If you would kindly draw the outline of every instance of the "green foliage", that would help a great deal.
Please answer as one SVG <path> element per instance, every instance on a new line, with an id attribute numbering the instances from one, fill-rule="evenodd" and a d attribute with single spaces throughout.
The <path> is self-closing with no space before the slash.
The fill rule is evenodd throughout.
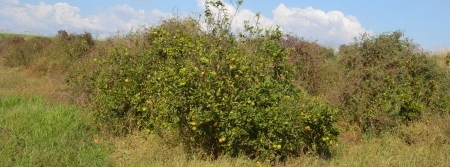
<path id="1" fill-rule="evenodd" d="M 63 46 L 64 53 L 70 57 L 70 59 L 76 59 L 80 58 L 86 54 L 94 44 L 95 44 L 91 34 L 87 32 L 85 32 L 82 34 L 69 34 L 65 31 L 63 30 L 59 30 L 57 38 L 58 38 L 58 42 L 62 44 Z"/>
<path id="2" fill-rule="evenodd" d="M 108 51 L 108 57 L 96 60 L 98 67 L 91 73 L 83 73 L 83 68 L 69 77 L 69 81 L 75 85 L 84 84 L 89 87 L 95 117 L 99 124 L 106 125 L 114 134 L 126 134 L 138 129 L 145 129 L 163 136 L 165 131 L 177 131 L 189 155 L 200 151 L 204 156 L 214 159 L 221 155 L 237 156 L 243 154 L 253 158 L 274 160 L 316 151 L 325 156 L 331 156 L 328 149 L 336 140 L 338 133 L 333 126 L 335 111 L 324 103 L 301 90 L 292 83 L 293 69 L 286 61 L 290 49 L 284 48 L 280 39 L 283 35 L 278 29 L 265 30 L 250 26 L 237 37 L 227 28 L 216 22 L 229 22 L 228 16 L 216 17 L 223 20 L 215 20 L 214 14 L 208 12 L 205 21 L 210 29 L 203 30 L 196 20 L 174 18 L 163 21 L 161 25 L 149 28 L 126 37 L 113 48 Z M 219 2 L 213 3 L 219 8 L 224 8 Z"/>
<path id="3" fill-rule="evenodd" d="M 419 119 L 424 112 L 433 112 L 442 111 L 449 107 L 441 105 L 436 107 L 437 103 L 441 103 L 449 89 L 441 86 L 448 82 L 448 75 L 443 73 L 442 69 L 437 66 L 435 61 L 427 57 L 425 53 L 418 51 L 416 46 L 408 39 L 403 39 L 403 33 L 399 31 L 382 34 L 376 37 L 372 37 L 364 35 L 352 45 L 340 47 L 341 63 L 344 67 L 346 76 L 346 82 L 343 93 L 342 109 L 346 111 L 344 117 L 349 120 L 357 124 L 366 131 L 378 132 L 381 130 L 414 120 Z"/>

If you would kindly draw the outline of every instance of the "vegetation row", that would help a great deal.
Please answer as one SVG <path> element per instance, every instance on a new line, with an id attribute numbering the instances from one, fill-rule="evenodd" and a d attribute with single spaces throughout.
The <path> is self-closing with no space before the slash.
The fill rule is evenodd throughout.
<path id="1" fill-rule="evenodd" d="M 261 28 L 258 23 L 252 24 L 245 22 L 245 29 L 238 31 L 231 28 L 232 18 L 221 1 L 206 2 L 207 8 L 204 15 L 198 19 L 174 17 L 164 20 L 157 26 L 144 28 L 122 36 L 112 37 L 102 41 L 95 41 L 90 33 L 70 34 L 62 30 L 55 38 L 35 37 L 26 40 L 21 37 L 0 39 L 0 57 L 7 66 L 31 68 L 39 74 L 65 77 L 74 102 L 91 112 L 98 126 L 110 134 L 125 135 L 135 131 L 146 131 L 167 138 L 177 133 L 177 141 L 181 142 L 187 155 L 198 155 L 207 159 L 216 159 L 221 155 L 236 156 L 243 155 L 260 160 L 282 161 L 288 157 L 294 157 L 306 154 L 315 154 L 327 159 L 333 157 L 333 148 L 339 136 L 338 123 L 356 127 L 366 134 L 377 135 L 422 119 L 426 115 L 448 115 L 450 107 L 450 76 L 448 72 L 448 61 L 442 65 L 399 31 L 385 33 L 375 36 L 364 34 L 355 39 L 354 43 L 343 45 L 337 51 L 289 34 L 283 34 L 277 27 L 270 29 Z M 405 137 L 404 142 L 411 143 L 410 139 Z M 211 10 L 220 11 L 215 14 Z"/>

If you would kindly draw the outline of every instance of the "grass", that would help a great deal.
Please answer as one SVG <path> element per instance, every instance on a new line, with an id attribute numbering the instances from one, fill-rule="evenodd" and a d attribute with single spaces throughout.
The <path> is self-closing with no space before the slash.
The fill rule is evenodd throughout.
<path id="1" fill-rule="evenodd" d="M 68 94 L 64 90 L 64 81 L 61 77 L 47 76 L 36 76 L 35 73 L 28 71 L 21 67 L 13 68 L 7 68 L 1 65 L 0 66 L 0 97 L 4 96 L 8 96 L 17 95 L 24 96 L 37 95 L 42 97 L 46 97 L 56 101 L 63 102 L 67 102 L 68 98 Z"/>
<path id="2" fill-rule="evenodd" d="M 41 36 L 39 35 L 27 34 L 23 33 L 25 34 L 20 34 L 10 33 L 0 32 L 0 42 L 1 42 L 9 38 L 16 36 L 18 36 L 22 37 L 26 40 L 30 39 L 34 37 Z"/>
<path id="3" fill-rule="evenodd" d="M 429 117 L 428 121 L 415 123 L 407 127 L 401 127 L 397 129 L 392 133 L 385 133 L 378 137 L 366 136 L 357 131 L 347 130 L 342 134 L 338 143 L 333 149 L 336 156 L 329 160 L 322 159 L 315 156 L 310 156 L 306 155 L 298 158 L 292 158 L 281 164 L 275 166 L 295 167 L 302 166 L 315 166 L 319 167 L 326 166 L 332 167 L 357 166 L 377 167 L 382 166 L 403 166 L 420 167 L 424 166 L 443 167 L 450 166 L 450 116 L 443 118 Z M 237 158 L 221 157 L 215 161 L 208 161 L 196 159 L 188 161 L 186 155 L 184 155 L 181 145 L 174 143 L 174 139 L 168 138 L 162 139 L 155 135 L 147 135 L 143 132 L 139 132 L 132 135 L 111 139 L 114 144 L 114 148 L 110 158 L 118 166 L 153 166 L 157 167 L 170 166 L 191 166 L 210 167 L 219 166 L 223 167 L 246 166 L 250 167 L 255 166 L 271 166 L 271 163 L 263 162 L 258 165 L 256 161 L 241 157 Z M 410 144 L 406 143 L 404 133 L 408 133 L 411 137 L 416 137 L 415 142 Z"/>
<path id="4" fill-rule="evenodd" d="M 67 104 L 60 92 L 62 85 L 51 78 L 45 77 L 36 77 L 30 76 L 23 68 L 5 68 L 0 65 L 0 158 L 1 166 L 110 166 L 108 159 L 109 147 L 108 143 L 96 143 L 98 139 L 97 131 L 92 127 L 88 116 L 79 109 Z"/>
<path id="5" fill-rule="evenodd" d="M 129 166 L 139 166 L 145 167 L 149 166 L 154 167 L 172 166 L 177 167 L 214 167 L 219 166 L 223 167 L 234 166 L 244 167 L 246 166 L 251 167 L 256 165 L 256 161 L 242 157 L 238 158 L 222 157 L 214 161 L 209 161 L 196 159 L 195 155 L 190 161 L 188 158 L 183 152 L 183 147 L 179 144 L 175 143 L 175 141 L 169 138 L 162 139 L 156 135 L 148 135 L 143 132 L 139 132 L 125 137 L 120 137 L 113 139 L 114 149 L 110 157 L 113 162 L 118 166 L 122 167 Z"/>
<path id="6" fill-rule="evenodd" d="M 400 127 L 396 133 L 389 133 L 383 134 L 379 137 L 363 136 L 361 142 L 350 142 L 343 136 L 341 136 L 341 143 L 336 148 L 337 156 L 330 162 L 329 166 L 410 166 L 450 166 L 450 147 L 448 137 L 441 138 L 447 141 L 435 141 L 436 137 L 445 135 L 449 130 L 448 126 L 439 128 L 437 124 L 433 125 L 427 125 L 427 129 L 423 123 L 416 123 L 410 127 Z M 400 131 L 415 131 L 418 133 L 425 133 L 430 130 L 433 131 L 427 135 L 410 134 L 421 138 L 423 140 L 415 142 L 417 143 L 408 144 Z M 439 120 L 445 125 L 444 121 L 450 121 L 449 117 Z"/>
<path id="7" fill-rule="evenodd" d="M 94 142 L 94 131 L 89 125 L 87 120 L 79 114 L 77 109 L 73 107 L 62 105 L 55 105 L 39 97 L 29 97 L 11 96 L 0 98 L 0 131 L 1 135 L 0 146 L 0 161 L 6 166 L 102 166 L 106 165 L 107 149 L 106 145 L 100 144 Z"/>

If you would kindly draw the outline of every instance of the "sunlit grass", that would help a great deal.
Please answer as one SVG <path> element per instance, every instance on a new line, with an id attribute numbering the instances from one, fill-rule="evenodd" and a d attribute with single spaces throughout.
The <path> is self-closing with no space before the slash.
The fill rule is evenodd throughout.
<path id="1" fill-rule="evenodd" d="M 365 136 L 356 131 L 349 131 L 342 135 L 339 141 L 333 148 L 335 156 L 328 160 L 313 156 L 306 155 L 294 158 L 289 158 L 286 162 L 274 164 L 277 166 L 283 166 L 292 167 L 305 166 L 310 167 L 335 166 L 339 167 L 350 166 L 366 166 L 370 167 L 391 166 L 404 166 L 419 167 L 424 166 L 443 167 L 450 166 L 450 116 L 428 118 L 423 122 L 414 123 L 413 125 L 398 128 L 391 133 L 382 134 L 381 136 Z M 154 134 L 148 135 L 143 132 L 139 132 L 128 136 L 112 138 L 110 142 L 115 143 L 109 158 L 118 166 L 149 166 L 162 167 L 167 166 L 212 167 L 219 166 L 223 167 L 246 166 L 250 167 L 255 166 L 269 166 L 274 165 L 268 162 L 259 162 L 243 157 L 234 158 L 226 157 L 221 157 L 214 161 L 203 160 L 194 158 L 188 161 L 186 156 L 183 152 L 182 145 L 176 143 L 175 138 L 161 138 Z M 405 140 L 405 131 L 415 138 L 415 143 L 408 144 Z"/>
<path id="2" fill-rule="evenodd" d="M 108 152 L 106 145 L 94 142 L 94 130 L 89 124 L 85 117 L 81 116 L 76 108 L 64 105 L 56 105 L 39 97 L 30 97 L 10 96 L 10 97 L 0 97 L 0 160 L 3 165 L 10 166 L 102 166 L 106 165 L 106 156 Z"/>

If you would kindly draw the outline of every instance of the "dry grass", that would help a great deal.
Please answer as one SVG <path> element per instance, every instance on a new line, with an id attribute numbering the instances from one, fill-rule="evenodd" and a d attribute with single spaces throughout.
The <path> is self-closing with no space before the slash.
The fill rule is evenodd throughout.
<path id="1" fill-rule="evenodd" d="M 68 93 L 64 91 L 64 81 L 61 77 L 43 76 L 37 76 L 33 75 L 33 72 L 25 70 L 21 67 L 15 68 L 7 68 L 3 66 L 0 66 L 0 87 L 3 89 L 0 89 L 0 94 L 5 96 L 12 95 L 25 95 L 23 96 L 32 95 L 38 95 L 44 97 L 48 97 L 56 101 L 67 102 L 68 98 Z"/>
<path id="2" fill-rule="evenodd" d="M 176 143 L 175 136 L 170 137 L 172 138 L 161 138 L 156 135 L 148 135 L 143 132 L 139 132 L 125 137 L 118 137 L 111 140 L 114 146 L 113 151 L 109 159 L 118 166 L 140 166 L 165 167 L 169 166 L 178 167 L 214 167 L 218 166 L 225 167 L 246 167 L 261 166 L 269 166 L 268 162 L 257 163 L 256 161 L 243 157 L 234 158 L 226 157 L 221 157 L 214 161 L 197 159 L 194 155 L 190 161 L 184 152 L 181 144 Z"/>
<path id="3" fill-rule="evenodd" d="M 309 156 L 305 155 L 300 157 L 288 159 L 285 163 L 276 164 L 275 166 L 297 167 L 298 166 L 366 166 L 370 167 L 389 166 L 424 166 L 443 167 L 450 166 L 450 116 L 440 116 L 433 115 L 424 117 L 423 121 L 413 123 L 408 126 L 404 125 L 380 136 L 365 136 L 356 126 L 351 126 L 341 122 L 341 133 L 339 141 L 333 149 L 336 156 L 329 160 L 322 159 L 315 156 Z M 147 135 L 143 132 L 139 132 L 125 137 L 116 137 L 111 140 L 114 146 L 113 152 L 109 159 L 118 166 L 198 166 L 202 167 L 217 166 L 233 167 L 236 166 L 271 166 L 270 163 L 264 162 L 258 165 L 256 161 L 242 157 L 236 158 L 222 157 L 215 161 L 208 161 L 195 159 L 188 161 L 186 156 L 183 152 L 181 145 L 176 143 L 175 137 L 162 139 L 155 135 Z"/>
<path id="4" fill-rule="evenodd" d="M 450 50 L 448 51 L 442 51 L 437 53 L 432 57 L 437 60 L 439 66 L 440 66 L 445 69 L 446 69 L 447 72 L 450 72 L 450 64 L 447 63 L 447 61 L 450 61 L 450 56 L 448 58 L 447 55 L 450 55 L 450 51 Z"/>
<path id="5" fill-rule="evenodd" d="M 365 166 L 371 167 L 388 166 L 424 166 L 443 167 L 450 166 L 450 116 L 441 117 L 439 116 L 429 116 L 422 122 L 417 122 L 410 125 L 399 127 L 392 132 L 383 134 L 377 137 L 363 135 L 357 128 L 351 126 L 343 128 L 339 141 L 333 149 L 336 156 L 329 160 L 322 159 L 315 156 L 309 156 L 305 155 L 300 157 L 288 159 L 285 163 L 276 164 L 275 166 L 295 167 L 300 166 Z M 155 135 L 147 135 L 143 132 L 139 132 L 125 137 L 117 137 L 110 140 L 114 146 L 113 152 L 110 156 L 110 160 L 118 166 L 197 166 L 203 167 L 216 166 L 232 167 L 239 166 L 271 166 L 270 163 L 264 162 L 258 165 L 256 161 L 242 157 L 236 158 L 222 157 L 215 161 L 208 161 L 195 159 L 188 161 L 186 156 L 183 152 L 181 145 L 174 143 L 175 139 L 162 139 Z M 405 140 L 414 140 L 414 143 L 409 143 Z"/>

